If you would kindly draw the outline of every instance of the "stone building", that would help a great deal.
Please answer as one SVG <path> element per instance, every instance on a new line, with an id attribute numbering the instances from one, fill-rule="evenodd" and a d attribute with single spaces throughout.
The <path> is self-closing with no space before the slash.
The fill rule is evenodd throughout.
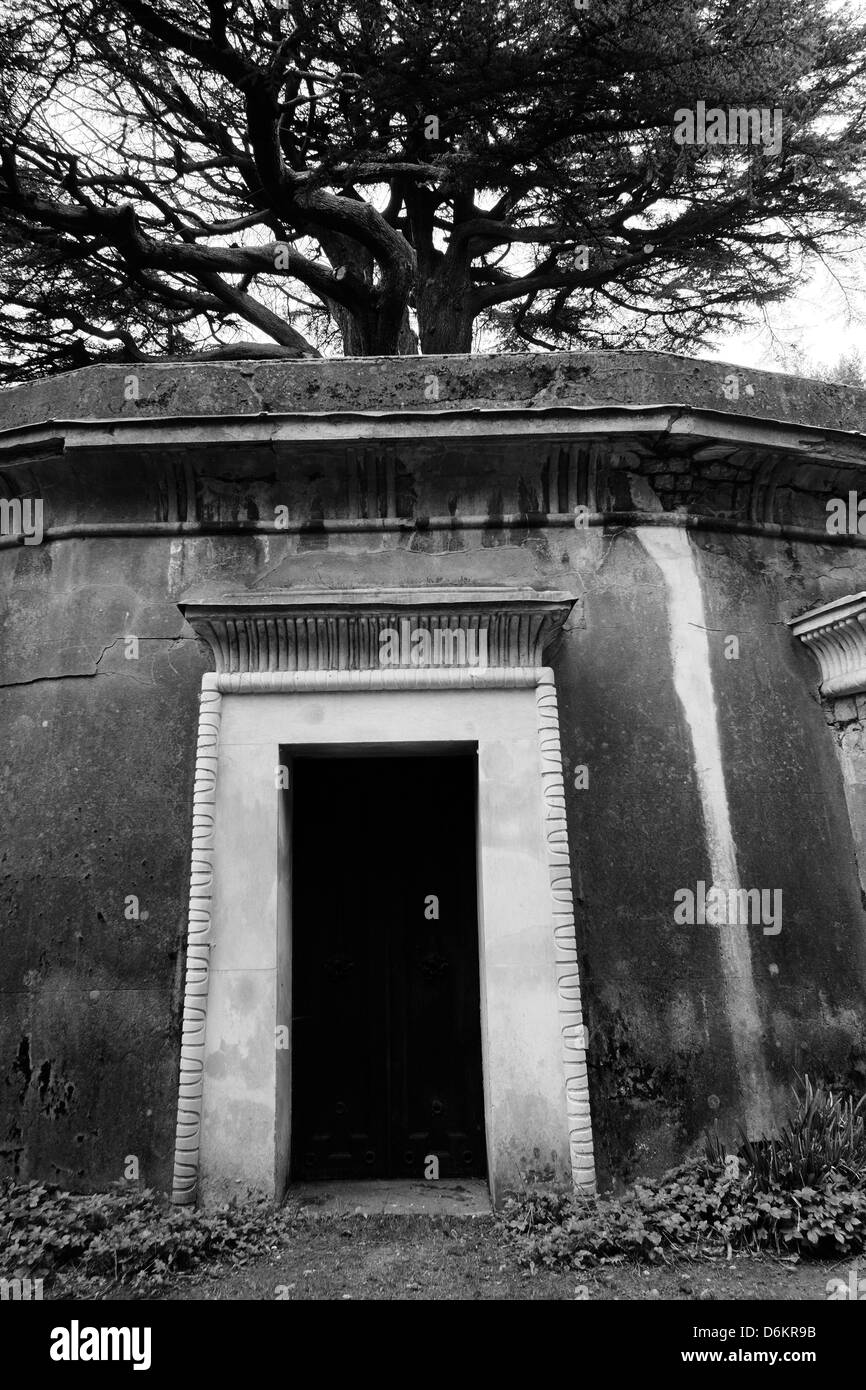
<path id="1" fill-rule="evenodd" d="M 2 1154 L 6 1172 L 88 1188 L 131 1177 L 187 1201 L 251 1189 L 277 1194 L 303 1177 L 488 1176 L 495 1200 L 532 1178 L 589 1188 L 663 1168 L 700 1143 L 706 1126 L 762 1132 L 783 1116 L 796 1072 L 863 1089 L 866 847 L 866 563 L 856 495 L 866 457 L 864 392 L 657 354 L 602 353 L 97 367 L 0 394 L 0 648 L 2 707 Z"/>

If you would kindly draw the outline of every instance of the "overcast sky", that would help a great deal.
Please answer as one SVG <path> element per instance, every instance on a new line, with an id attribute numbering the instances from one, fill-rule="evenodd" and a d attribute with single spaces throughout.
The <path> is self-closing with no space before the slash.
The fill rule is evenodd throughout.
<path id="1" fill-rule="evenodd" d="M 866 361 L 866 258 L 829 271 L 823 267 L 817 267 L 813 280 L 786 304 L 772 307 L 768 312 L 769 328 L 733 335 L 720 343 L 718 349 L 698 354 L 742 365 L 774 370 L 805 371 L 805 364 L 835 364 L 843 352 L 858 348 Z M 795 360 L 798 348 L 803 358 L 802 366 Z"/>
<path id="2" fill-rule="evenodd" d="M 864 207 L 862 246 L 845 265 L 833 265 L 832 272 L 816 266 L 814 278 L 787 303 L 768 310 L 769 329 L 739 334 L 721 342 L 717 350 L 704 352 L 698 355 L 729 361 L 738 365 L 793 371 L 802 370 L 794 359 L 798 348 L 804 360 L 814 364 L 835 364 L 843 352 L 859 349 L 866 361 L 866 211 Z M 844 9 L 862 18 L 866 9 L 866 0 L 832 0 L 831 8 Z"/>

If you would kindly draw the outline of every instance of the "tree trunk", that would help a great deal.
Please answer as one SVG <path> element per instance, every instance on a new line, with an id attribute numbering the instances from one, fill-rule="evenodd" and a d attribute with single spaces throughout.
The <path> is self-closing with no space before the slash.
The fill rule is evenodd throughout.
<path id="1" fill-rule="evenodd" d="M 442 276 L 428 278 L 424 284 L 418 286 L 417 296 L 421 351 L 425 354 L 438 354 L 471 353 L 474 316 L 469 307 L 470 287 L 466 281 L 455 282 L 454 277 Z"/>
<path id="2" fill-rule="evenodd" d="M 407 301 L 411 288 L 411 278 L 392 269 L 378 289 L 374 288 L 374 260 L 369 250 L 346 236 L 330 232 L 320 234 L 319 240 L 335 270 L 345 276 L 347 272 L 359 291 L 357 298 L 363 300 L 363 307 L 350 307 L 331 299 L 326 300 L 330 315 L 341 333 L 344 357 L 413 355 L 418 352 L 418 340 L 409 322 Z"/>
<path id="3" fill-rule="evenodd" d="M 342 336 L 344 357 L 415 355 L 418 350 L 418 339 L 409 322 L 408 311 L 404 306 L 398 319 L 395 310 L 373 309 L 361 312 L 349 310 L 331 301 L 329 307 Z"/>

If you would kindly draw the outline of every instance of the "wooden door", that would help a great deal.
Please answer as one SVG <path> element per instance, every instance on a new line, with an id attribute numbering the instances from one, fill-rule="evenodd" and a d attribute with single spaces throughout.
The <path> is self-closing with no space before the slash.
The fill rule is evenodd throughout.
<path id="1" fill-rule="evenodd" d="M 437 1170 L 441 1179 L 485 1174 L 475 857 L 475 754 L 444 757 L 305 758 L 293 762 L 292 1048 L 292 1178 L 297 1179 L 421 1177 Z"/>

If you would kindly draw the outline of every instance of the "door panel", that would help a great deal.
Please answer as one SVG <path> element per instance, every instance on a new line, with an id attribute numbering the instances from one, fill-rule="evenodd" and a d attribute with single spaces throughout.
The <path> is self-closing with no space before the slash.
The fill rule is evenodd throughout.
<path id="1" fill-rule="evenodd" d="M 423 1176 L 428 1155 L 438 1157 L 440 1178 L 485 1173 L 475 866 L 475 757 L 296 759 L 293 765 L 293 1016 L 292 1177 L 305 1178 Z"/>

